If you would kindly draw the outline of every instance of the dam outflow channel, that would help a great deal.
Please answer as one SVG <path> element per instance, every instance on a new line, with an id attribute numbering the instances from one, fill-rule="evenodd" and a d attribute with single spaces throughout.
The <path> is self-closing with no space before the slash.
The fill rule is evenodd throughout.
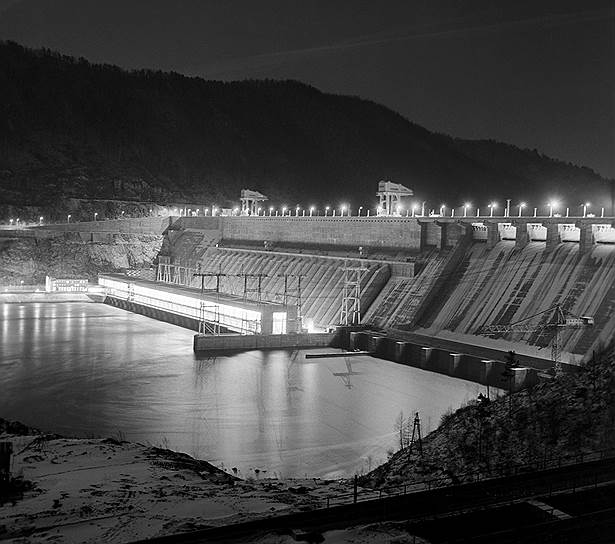
<path id="1" fill-rule="evenodd" d="M 47 431 L 73 436 L 115 437 L 179 450 L 229 469 L 236 467 L 242 477 L 255 476 L 254 468 L 267 477 L 343 477 L 367 471 L 386 459 L 387 450 L 396 448 L 397 438 L 393 425 L 401 410 L 408 417 L 419 411 L 425 434 L 437 426 L 443 413 L 475 397 L 485 388 L 477 384 L 369 357 L 305 359 L 305 351 L 255 351 L 213 358 L 197 358 L 192 350 L 192 331 L 98 303 L 28 303 L 24 304 L 1 304 L 0 415 Z"/>

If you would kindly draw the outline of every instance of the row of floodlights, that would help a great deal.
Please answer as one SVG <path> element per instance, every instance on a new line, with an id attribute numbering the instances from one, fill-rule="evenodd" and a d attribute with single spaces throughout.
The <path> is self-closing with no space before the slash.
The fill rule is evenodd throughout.
<path id="1" fill-rule="evenodd" d="M 474 208 L 469 202 L 458 208 L 449 208 L 443 203 L 438 210 L 434 209 L 427 211 L 425 201 L 419 205 L 415 203 L 407 207 L 398 204 L 390 213 L 380 207 L 376 207 L 376 215 L 380 216 L 385 215 L 412 217 L 439 216 L 443 217 L 449 214 L 453 218 L 458 209 L 462 217 L 481 217 L 481 208 Z M 306 209 L 299 206 L 293 208 L 285 206 L 278 208 L 273 206 L 256 208 L 256 216 L 319 216 L 322 212 L 323 216 L 353 216 L 353 211 L 350 206 L 342 204 L 338 208 L 326 205 L 322 210 L 312 206 Z M 210 208 L 180 208 L 166 209 L 167 215 L 192 216 L 217 216 L 222 214 L 231 215 L 242 215 L 242 211 L 238 206 L 231 210 L 219 208 L 215 205 Z M 503 210 L 503 217 L 515 216 L 522 217 L 527 205 L 524 201 L 512 206 L 509 200 Z M 559 202 L 552 201 L 547 204 L 549 217 L 561 217 Z M 596 217 L 589 210 L 591 204 L 587 202 L 579 205 L 577 209 L 582 209 L 582 217 Z M 487 205 L 489 217 L 497 216 L 497 211 L 499 207 L 497 202 L 492 202 Z M 358 206 L 356 216 L 370 217 L 371 210 L 362 206 Z M 11 226 L 20 226 L 20 219 L 8 219 Z M 94 212 L 92 217 L 95 222 L 99 219 L 99 212 Z M 533 216 L 537 218 L 538 208 L 533 207 Z M 566 207 L 565 212 L 565 217 L 570 216 L 570 208 Z M 44 217 L 40 215 L 38 225 L 43 225 Z M 67 214 L 67 222 L 71 223 L 72 214 Z M 604 208 L 601 208 L 600 217 L 604 217 Z M 124 218 L 126 212 L 122 211 L 119 218 Z M 149 209 L 150 215 L 154 213 L 154 209 Z"/>
<path id="2" fill-rule="evenodd" d="M 473 208 L 472 204 L 466 203 L 458 208 L 449 208 L 443 203 L 438 210 L 434 209 L 427 211 L 425 201 L 419 205 L 415 203 L 407 207 L 399 204 L 389 213 L 382 207 L 376 207 L 376 215 L 391 215 L 411 217 L 438 216 L 455 216 L 457 209 L 464 217 L 481 216 L 481 208 Z M 278 208 L 273 206 L 255 208 L 255 216 L 320 216 L 353 216 L 353 211 L 350 206 L 343 204 L 338 207 L 326 206 L 320 210 L 314 206 L 307 208 L 282 206 Z M 246 212 L 237 207 L 230 210 L 220 208 L 215 205 L 210 208 L 202 208 L 202 214 L 206 216 L 217 216 L 225 213 L 229 215 L 241 215 Z M 503 217 L 509 217 L 513 215 L 522 217 L 527 206 L 524 201 L 512 206 L 508 200 L 506 205 L 503 209 Z M 172 210 L 168 209 L 168 214 L 184 216 L 201 216 L 201 209 L 181 208 L 175 208 Z M 547 204 L 549 217 L 561 217 L 559 202 L 552 201 Z M 595 214 L 588 211 L 591 205 L 588 201 L 578 206 L 579 212 L 582 207 L 582 217 L 595 217 Z M 492 202 L 487 205 L 489 217 L 497 216 L 497 211 L 499 207 L 497 202 Z M 371 210 L 360 205 L 356 210 L 356 216 L 370 216 Z M 533 207 L 533 217 L 537 216 L 539 208 Z M 570 208 L 566 207 L 564 212 L 567 218 L 570 214 Z M 601 208 L 601 217 L 604 217 L 604 208 Z"/>

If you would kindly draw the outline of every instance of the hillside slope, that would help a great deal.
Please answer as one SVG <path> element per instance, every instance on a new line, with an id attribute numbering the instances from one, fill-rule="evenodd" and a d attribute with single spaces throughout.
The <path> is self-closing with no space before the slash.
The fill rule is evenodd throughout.
<path id="1" fill-rule="evenodd" d="M 544 188 L 564 174 L 567 182 L 558 195 L 576 203 L 580 186 L 586 199 L 610 203 L 609 183 L 589 169 L 579 168 L 514 148 L 514 161 L 502 155 L 500 145 L 459 141 L 424 129 L 380 105 L 353 97 L 329 95 L 296 81 L 246 81 L 226 83 L 185 77 L 178 74 L 147 71 L 128 72 L 109 65 L 98 65 L 45 50 L 33 51 L 10 42 L 0 43 L 0 87 L 4 93 L 0 106 L 0 200 L 6 205 L 48 206 L 59 214 L 65 198 L 127 199 L 164 202 L 199 202 L 226 205 L 237 200 L 241 187 L 256 188 L 269 196 L 275 204 L 337 204 L 343 200 L 357 206 L 375 202 L 376 181 L 385 178 L 413 187 L 417 196 L 437 207 L 442 199 L 450 206 L 466 199 L 520 197 L 542 204 L 547 197 Z"/>
<path id="2" fill-rule="evenodd" d="M 380 487 L 432 478 L 441 478 L 443 484 L 471 481 L 479 471 L 483 476 L 512 473 L 515 467 L 532 464 L 557 464 L 562 457 L 575 456 L 610 450 L 615 446 L 612 430 L 615 423 L 615 357 L 611 347 L 588 362 L 577 374 L 568 374 L 538 386 L 489 401 L 481 398 L 443 417 L 439 427 L 425 438 L 423 445 L 423 458 L 407 447 L 393 455 L 390 460 L 362 478 L 363 484 Z M 508 382 L 502 377 L 503 387 Z"/>

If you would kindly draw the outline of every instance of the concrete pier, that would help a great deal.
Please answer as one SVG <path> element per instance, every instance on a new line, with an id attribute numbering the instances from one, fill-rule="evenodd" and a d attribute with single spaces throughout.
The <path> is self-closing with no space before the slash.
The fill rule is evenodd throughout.
<path id="1" fill-rule="evenodd" d="M 451 350 L 422 345 L 420 343 L 400 340 L 370 331 L 352 331 L 349 336 L 348 350 L 357 349 L 373 351 L 374 356 L 430 371 L 439 373 L 485 385 L 506 389 L 509 385 L 508 379 L 503 376 L 505 368 L 505 362 Z M 510 385 L 516 391 L 539 383 L 538 369 L 523 366 L 514 370 L 514 376 Z"/>

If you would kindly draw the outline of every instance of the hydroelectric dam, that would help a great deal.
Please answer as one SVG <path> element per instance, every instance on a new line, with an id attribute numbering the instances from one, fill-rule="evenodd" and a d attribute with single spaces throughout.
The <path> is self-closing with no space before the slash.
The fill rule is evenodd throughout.
<path id="1" fill-rule="evenodd" d="M 171 218 L 164 226 L 164 240 L 154 268 L 101 278 L 111 300 L 123 307 L 139 305 L 154 312 L 176 314 L 178 323 L 209 333 L 223 332 L 292 335 L 317 332 L 325 342 L 336 326 L 361 322 L 361 330 L 346 329 L 340 343 L 344 348 L 367 350 L 375 355 L 453 375 L 469 361 L 475 366 L 459 376 L 486 383 L 490 372 L 499 376 L 507 351 L 515 350 L 522 365 L 543 371 L 552 367 L 553 344 L 564 367 L 581 364 L 612 337 L 615 327 L 615 230 L 612 218 L 530 217 L 394 217 L 220 216 Z M 573 316 L 591 316 L 592 327 L 554 326 L 554 308 Z M 151 290 L 164 294 L 157 301 Z M 87 231 L 87 222 L 78 227 Z M 510 326 L 521 321 L 524 327 Z"/>

